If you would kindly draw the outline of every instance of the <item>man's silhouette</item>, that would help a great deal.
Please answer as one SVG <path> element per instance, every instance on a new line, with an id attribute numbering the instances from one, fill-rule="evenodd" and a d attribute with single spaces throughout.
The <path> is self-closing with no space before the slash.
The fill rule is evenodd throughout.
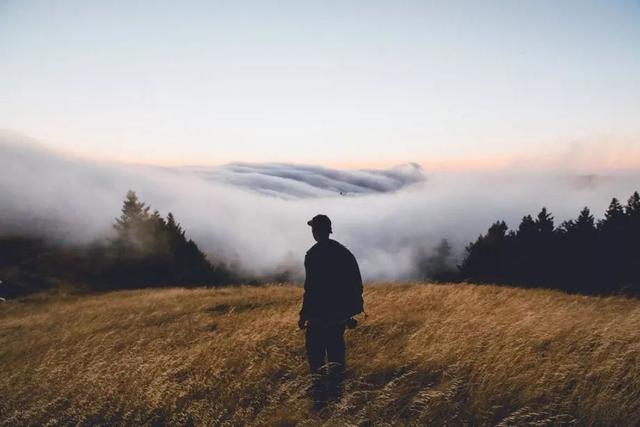
<path id="1" fill-rule="evenodd" d="M 335 399 L 340 397 L 345 363 L 345 350 L 344 333 L 345 327 L 355 327 L 356 321 L 351 317 L 363 311 L 362 281 L 357 261 L 350 251 L 335 240 L 329 239 L 329 235 L 332 231 L 330 219 L 325 215 L 317 215 L 307 223 L 312 227 L 313 238 L 318 242 L 307 252 L 305 259 L 305 277 L 303 302 L 298 325 L 302 329 L 306 329 L 306 350 L 311 372 L 314 377 L 313 392 L 316 408 L 323 407 L 327 398 Z"/>

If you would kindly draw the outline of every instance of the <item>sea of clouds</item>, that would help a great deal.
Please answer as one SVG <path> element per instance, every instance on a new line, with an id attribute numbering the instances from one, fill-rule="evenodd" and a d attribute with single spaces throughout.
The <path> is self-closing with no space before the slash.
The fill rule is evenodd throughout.
<path id="1" fill-rule="evenodd" d="M 223 166 L 171 168 L 98 162 L 62 154 L 42 147 L 34 141 L 9 133 L 0 133 L 0 232 L 41 235 L 69 244 L 87 243 L 110 235 L 114 218 L 118 216 L 123 198 L 129 189 L 135 190 L 141 199 L 164 215 L 172 211 L 188 233 L 211 258 L 233 263 L 248 274 L 264 275 L 283 270 L 301 274 L 305 251 L 314 243 L 306 221 L 319 212 L 329 215 L 333 221 L 334 237 L 351 249 L 358 259 L 366 280 L 408 280 L 415 277 L 417 256 L 430 253 L 442 238 L 447 238 L 460 259 L 465 245 L 496 220 L 502 219 L 515 228 L 524 214 L 536 214 L 543 205 L 549 208 L 558 222 L 575 217 L 582 207 L 588 206 L 600 217 L 613 196 L 625 199 L 640 186 L 639 174 L 629 173 L 608 173 L 604 175 L 579 175 L 561 170 L 539 172 L 511 170 L 496 172 L 428 172 L 413 162 L 383 170 L 343 170 L 311 165 L 235 163 Z"/>
<path id="2" fill-rule="evenodd" d="M 394 192 L 415 183 L 419 183 L 425 181 L 425 175 L 419 164 L 411 163 L 384 170 L 340 170 L 311 165 L 302 165 L 282 163 L 268 163 L 254 164 L 237 162 L 218 167 L 196 168 L 183 168 L 183 170 L 194 173 L 211 182 L 223 183 L 238 187 L 245 188 L 264 195 L 285 199 L 315 198 L 341 196 L 359 196 L 363 195 Z"/>

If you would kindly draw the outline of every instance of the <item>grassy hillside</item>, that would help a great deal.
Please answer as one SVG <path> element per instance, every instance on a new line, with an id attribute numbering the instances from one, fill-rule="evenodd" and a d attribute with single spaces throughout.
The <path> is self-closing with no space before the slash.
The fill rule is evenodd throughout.
<path id="1" fill-rule="evenodd" d="M 640 301 L 613 297 L 601 298 L 566 295 L 558 292 L 469 285 L 388 285 L 367 286 L 365 300 L 369 316 L 357 329 L 347 332 L 349 373 L 344 400 L 325 414 L 313 415 L 304 391 L 308 383 L 302 333 L 296 327 L 301 288 L 284 286 L 189 290 L 179 289 L 130 291 L 79 297 L 35 297 L 0 304 L 0 425 L 81 423 L 274 425 L 309 424 L 391 425 L 404 424 L 569 424 L 640 425 Z"/>

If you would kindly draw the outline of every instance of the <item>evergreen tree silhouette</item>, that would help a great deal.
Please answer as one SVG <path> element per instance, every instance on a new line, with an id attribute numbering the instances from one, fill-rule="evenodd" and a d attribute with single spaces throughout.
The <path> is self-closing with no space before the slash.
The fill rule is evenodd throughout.
<path id="1" fill-rule="evenodd" d="M 504 221 L 498 221 L 493 224 L 489 228 L 486 235 L 480 235 L 476 241 L 468 245 L 466 249 L 466 256 L 460 268 L 463 278 L 473 278 L 474 281 L 485 283 L 504 283 L 505 278 L 504 273 L 506 253 L 507 233 L 508 227 Z"/>
<path id="2" fill-rule="evenodd" d="M 558 259 L 557 247 L 554 243 L 555 237 L 554 217 L 547 210 L 544 206 L 536 217 L 535 223 L 537 235 L 533 242 L 532 255 L 532 261 L 535 267 L 530 280 L 533 283 L 538 283 L 551 284 L 558 269 L 558 263 L 562 262 Z"/>
<path id="3" fill-rule="evenodd" d="M 518 229 L 518 236 L 524 239 L 533 238 L 537 234 L 538 230 L 536 223 L 530 215 L 527 215 L 523 217 Z"/>
<path id="4" fill-rule="evenodd" d="M 452 248 L 447 239 L 442 238 L 435 249 L 435 254 L 426 257 L 424 253 L 421 253 L 417 261 L 417 265 L 420 275 L 420 279 L 437 282 L 449 282 L 457 280 L 458 273 L 453 258 L 453 253 Z"/>
<path id="5" fill-rule="evenodd" d="M 116 218 L 114 225 L 117 236 L 113 243 L 115 255 L 107 276 L 110 281 L 125 286 L 184 284 L 214 284 L 229 281 L 230 275 L 224 266 L 214 267 L 207 259 L 205 255 L 191 239 L 187 239 L 184 230 L 171 212 L 164 220 L 157 210 L 149 214 L 150 208 L 140 201 L 134 191 L 129 191 L 123 204 L 120 217 Z"/>
<path id="6" fill-rule="evenodd" d="M 543 236 L 549 237 L 553 234 L 554 230 L 554 220 L 552 215 L 547 211 L 546 207 L 543 207 L 540 212 L 537 216 L 535 223 L 537 231 Z"/>
<path id="7" fill-rule="evenodd" d="M 176 241 L 180 240 L 184 238 L 185 233 L 180 224 L 176 222 L 175 218 L 170 211 L 167 216 L 166 225 L 167 229 L 169 233 Z"/>
<path id="8" fill-rule="evenodd" d="M 640 291 L 639 269 L 637 268 L 640 245 L 640 194 L 636 191 L 630 196 L 624 209 L 625 217 L 625 233 L 620 240 L 622 254 L 621 255 L 623 267 L 621 272 L 622 278 L 622 287 L 630 291 Z"/>
<path id="9" fill-rule="evenodd" d="M 512 248 L 509 259 L 509 281 L 513 283 L 519 283 L 524 286 L 535 285 L 535 276 L 538 269 L 538 265 L 536 249 L 538 245 L 539 235 L 539 229 L 537 224 L 531 215 L 527 215 L 522 218 L 517 231 L 512 237 Z"/>
<path id="10" fill-rule="evenodd" d="M 588 207 L 584 207 L 580 213 L 578 219 L 575 223 L 577 232 L 585 233 L 591 235 L 596 232 L 595 223 L 595 218 L 591 213 Z"/>
<path id="11" fill-rule="evenodd" d="M 120 217 L 115 220 L 114 227 L 117 233 L 117 243 L 118 247 L 121 251 L 130 252 L 134 250 L 142 250 L 145 242 L 146 231 L 144 230 L 145 223 L 150 217 L 149 212 L 150 208 L 140 201 L 134 191 L 129 190 L 123 203 Z"/>
<path id="12" fill-rule="evenodd" d="M 625 213 L 623 208 L 619 202 L 617 198 L 614 197 L 605 213 L 603 222 L 601 221 L 600 225 L 606 227 L 610 226 L 610 224 L 616 224 L 618 227 L 620 223 L 624 221 L 624 217 Z"/>
<path id="13" fill-rule="evenodd" d="M 596 221 L 588 207 L 583 208 L 576 219 L 563 222 L 560 227 L 555 228 L 553 215 L 544 207 L 534 219 L 529 214 L 523 217 L 516 232 L 507 232 L 503 222 L 496 222 L 486 235 L 482 235 L 467 247 L 465 258 L 460 267 L 461 274 L 467 279 L 480 282 L 508 283 L 521 286 L 539 286 L 560 288 L 574 292 L 595 293 L 608 293 L 620 291 L 640 295 L 640 272 L 637 268 L 638 243 L 640 239 L 640 195 L 636 190 L 623 207 L 617 199 L 613 198 L 601 221 Z"/>
<path id="14" fill-rule="evenodd" d="M 611 290 L 620 289 L 624 281 L 625 271 L 625 262 L 624 257 L 625 247 L 627 218 L 625 214 L 624 209 L 617 198 L 613 198 L 604 214 L 604 219 L 598 222 L 600 265 L 599 279 Z"/>
<path id="15" fill-rule="evenodd" d="M 206 280 L 207 277 L 213 277 L 222 272 L 216 270 L 207 260 L 205 255 L 192 240 L 185 237 L 185 232 L 181 225 L 176 221 L 173 214 L 169 212 L 166 222 L 166 229 L 170 243 L 173 257 L 175 280 L 183 282 L 189 282 Z"/>
<path id="16" fill-rule="evenodd" d="M 625 214 L 632 218 L 640 218 L 640 194 L 636 190 L 629 199 L 625 208 Z"/>
<path id="17" fill-rule="evenodd" d="M 569 291 L 594 291 L 599 285 L 601 279 L 598 275 L 598 247 L 597 230 L 594 217 L 586 206 L 580 213 L 577 219 L 564 222 L 559 231 L 560 235 L 558 245 L 562 255 L 561 259 L 562 263 L 556 273 L 555 278 L 559 286 Z"/>

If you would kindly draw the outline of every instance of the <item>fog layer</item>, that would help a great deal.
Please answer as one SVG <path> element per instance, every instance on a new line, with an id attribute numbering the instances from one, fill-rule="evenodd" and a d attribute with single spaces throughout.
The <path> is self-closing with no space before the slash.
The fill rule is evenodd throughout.
<path id="1" fill-rule="evenodd" d="M 360 195 L 392 192 L 425 180 L 425 176 L 419 164 L 411 163 L 384 170 L 340 170 L 311 165 L 299 165 L 280 163 L 251 164 L 247 163 L 233 163 L 225 166 L 213 168 L 183 168 L 183 170 L 195 173 L 207 180 L 225 183 L 244 188 L 266 195 L 288 199 L 341 196 L 356 196 Z"/>
<path id="2" fill-rule="evenodd" d="M 165 216 L 171 210 L 189 234 L 212 259 L 233 262 L 249 274 L 266 274 L 288 268 L 300 273 L 305 251 L 314 243 L 306 221 L 317 213 L 328 214 L 334 222 L 334 237 L 350 248 L 359 261 L 366 280 L 409 279 L 415 276 L 416 255 L 435 248 L 441 238 L 448 238 L 460 257 L 463 247 L 497 219 L 502 219 L 515 228 L 523 215 L 538 212 L 543 205 L 549 208 L 558 221 L 575 217 L 582 206 L 588 206 L 600 217 L 612 197 L 627 198 L 640 184 L 638 175 L 618 174 L 578 176 L 556 173 L 430 173 L 411 163 L 386 170 L 339 170 L 316 166 L 236 163 L 216 168 L 171 168 L 101 163 L 71 157 L 44 149 L 31 141 L 9 134 L 0 134 L 0 232 L 36 234 L 68 243 L 85 243 L 108 236 L 127 190 L 134 189 L 141 199 Z"/>

